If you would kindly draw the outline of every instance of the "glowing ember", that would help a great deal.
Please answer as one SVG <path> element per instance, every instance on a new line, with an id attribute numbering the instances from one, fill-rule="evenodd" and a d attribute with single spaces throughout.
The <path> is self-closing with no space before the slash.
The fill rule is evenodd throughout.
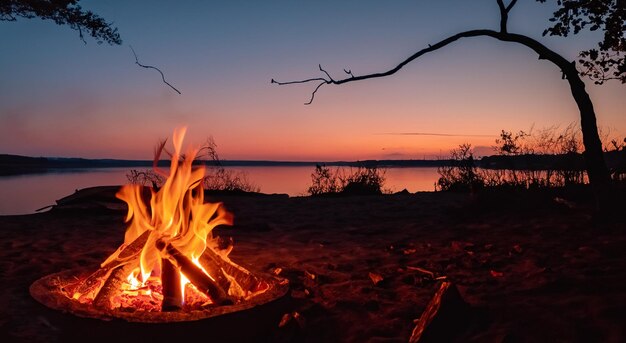
<path id="1" fill-rule="evenodd" d="M 182 144 L 186 129 L 179 129 L 174 132 L 173 139 L 174 151 L 171 155 L 171 166 L 168 174 L 158 169 L 156 163 L 164 150 L 164 144 L 159 146 L 155 155 L 155 171 L 168 178 L 158 191 L 151 190 L 149 204 L 144 200 L 142 187 L 137 185 L 125 185 L 116 195 L 128 204 L 128 213 L 126 219 L 128 225 L 123 245 L 103 262 L 100 269 L 91 275 L 63 288 L 67 296 L 81 303 L 104 309 L 138 310 L 153 311 L 195 310 L 210 306 L 235 304 L 267 291 L 269 285 L 229 259 L 228 255 L 233 246 L 220 250 L 217 237 L 213 237 L 212 230 L 219 225 L 232 225 L 233 217 L 220 203 L 205 203 L 203 187 L 205 168 L 191 166 L 200 149 L 189 149 L 182 153 Z"/>

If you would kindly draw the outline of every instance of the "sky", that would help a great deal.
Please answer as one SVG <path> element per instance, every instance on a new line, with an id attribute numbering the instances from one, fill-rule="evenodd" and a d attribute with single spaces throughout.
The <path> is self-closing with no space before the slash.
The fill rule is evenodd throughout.
<path id="1" fill-rule="evenodd" d="M 319 63 L 335 78 L 344 77 L 344 67 L 357 75 L 387 70 L 420 49 L 460 31 L 485 28 L 498 30 L 499 20 L 496 0 L 452 1 L 399 0 L 394 2 L 362 0 L 340 1 L 85 1 L 80 2 L 83 8 L 93 11 L 117 27 L 124 43 L 118 46 L 100 45 L 88 37 L 84 45 L 75 30 L 36 18 L 0 23 L 0 152 L 28 156 L 149 159 L 158 140 L 171 136 L 175 127 L 188 126 L 186 143 L 201 144 L 212 135 L 222 159 L 315 161 L 437 158 L 462 143 L 472 143 L 479 155 L 486 154 L 501 130 L 525 130 L 568 125 L 579 121 L 579 114 L 566 83 L 557 68 L 524 47 L 487 38 L 464 39 L 418 59 L 391 77 L 320 88 L 312 105 L 303 105 L 309 100 L 314 84 L 279 86 L 269 83 L 272 78 L 283 81 L 322 76 L 317 68 Z M 586 33 L 566 38 L 541 36 L 555 5 L 520 0 L 510 14 L 509 31 L 533 37 L 573 61 L 580 50 L 596 46 L 598 34 Z M 615 136 L 626 136 L 626 87 L 614 81 L 600 87 L 587 82 L 601 129 Z M 141 63 L 159 67 L 181 96 L 161 82 L 158 72 L 137 66 L 129 45 L 135 49 Z"/>

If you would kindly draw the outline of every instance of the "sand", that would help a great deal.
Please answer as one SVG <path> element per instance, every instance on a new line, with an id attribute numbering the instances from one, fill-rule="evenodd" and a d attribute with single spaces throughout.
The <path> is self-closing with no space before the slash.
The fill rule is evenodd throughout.
<path id="1" fill-rule="evenodd" d="M 471 308 L 463 323 L 450 323 L 453 340 L 460 342 L 530 342 L 553 341 L 582 342 L 626 342 L 626 252 L 626 229 L 618 224 L 607 229 L 596 225 L 587 206 L 554 201 L 554 196 L 475 195 L 444 193 L 418 193 L 377 196 L 323 198 L 271 196 L 218 196 L 235 215 L 235 226 L 216 230 L 218 235 L 233 238 L 235 246 L 230 258 L 254 270 L 275 273 L 291 281 L 291 293 L 270 314 L 254 311 L 220 322 L 219 326 L 235 328 L 233 340 L 287 342 L 407 342 L 417 319 L 434 293 L 438 283 L 417 268 L 421 268 L 452 281 Z M 0 341 L 65 341 L 75 329 L 89 341 L 98 341 L 97 329 L 109 332 L 108 340 L 115 336 L 112 323 L 83 319 L 48 309 L 31 298 L 27 290 L 33 281 L 48 274 L 74 268 L 94 268 L 124 240 L 123 208 L 103 198 L 92 204 L 87 201 L 61 206 L 47 213 L 22 216 L 0 216 Z M 217 325 L 197 321 L 193 336 L 207 327 L 205 341 Z M 247 330 L 246 322 L 262 323 L 263 330 Z M 134 332 L 151 330 L 150 326 L 140 326 Z"/>

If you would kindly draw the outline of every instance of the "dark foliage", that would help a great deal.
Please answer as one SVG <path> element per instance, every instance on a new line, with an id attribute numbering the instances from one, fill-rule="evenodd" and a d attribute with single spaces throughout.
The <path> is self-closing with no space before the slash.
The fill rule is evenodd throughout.
<path id="1" fill-rule="evenodd" d="M 84 39 L 84 32 L 95 39 L 99 44 L 104 42 L 113 45 L 123 43 L 116 28 L 99 16 L 90 11 L 83 10 L 79 4 L 79 0 L 2 0 L 0 3 L 0 20 L 5 21 L 15 21 L 19 17 L 32 19 L 38 17 L 44 20 L 51 20 L 60 25 L 67 25 L 71 28 L 78 31 L 81 40 L 86 43 Z"/>
<path id="2" fill-rule="evenodd" d="M 165 181 L 164 176 L 157 173 L 152 170 L 148 169 L 143 171 L 134 169 L 131 169 L 126 175 L 127 180 L 131 183 L 140 185 L 145 186 L 150 186 L 155 189 L 157 189 L 161 187 Z"/>
<path id="3" fill-rule="evenodd" d="M 493 148 L 498 155 L 483 158 L 479 161 L 474 161 L 471 146 L 466 143 L 451 151 L 451 165 L 437 168 L 440 175 L 436 188 L 443 191 L 473 191 L 485 187 L 491 189 L 515 189 L 520 190 L 566 188 L 578 188 L 590 182 L 585 169 L 582 153 L 583 146 L 577 125 L 571 124 L 562 129 L 552 127 L 535 131 L 531 129 L 528 133 L 521 131 L 515 133 L 503 129 Z M 615 138 L 611 139 L 606 135 L 604 153 L 608 162 L 611 178 L 614 185 L 623 184 L 626 179 L 626 139 Z"/>
<path id="4" fill-rule="evenodd" d="M 372 166 L 360 166 L 355 169 L 349 167 L 349 170 L 336 168 L 334 171 L 324 165 L 317 164 L 315 170 L 311 175 L 312 183 L 307 190 L 310 195 L 329 195 L 336 194 L 345 195 L 378 195 L 384 193 L 383 187 L 385 180 L 385 170 Z"/>
<path id="5" fill-rule="evenodd" d="M 226 170 L 222 164 L 217 151 L 217 145 L 211 136 L 201 148 L 199 157 L 203 157 L 208 168 L 205 176 L 203 180 L 203 185 L 204 189 L 214 191 L 241 192 L 259 192 L 260 188 L 249 180 L 247 173 L 242 171 Z"/>
<path id="6" fill-rule="evenodd" d="M 247 175 L 244 171 L 228 170 L 223 167 L 217 151 L 217 146 L 211 136 L 200 149 L 197 156 L 198 162 L 206 165 L 206 173 L 202 181 L 204 189 L 209 191 L 230 192 L 256 193 L 260 191 L 260 188 L 249 180 Z M 126 176 L 130 183 L 146 186 L 151 186 L 156 189 L 160 188 L 164 183 L 168 174 L 155 168 L 163 152 L 171 158 L 172 154 L 165 148 L 166 141 L 162 141 L 156 147 L 155 152 L 154 169 L 141 171 L 137 170 L 130 170 Z M 184 160 L 186 158 L 184 154 L 180 157 Z"/>
<path id="7" fill-rule="evenodd" d="M 461 144 L 458 148 L 451 151 L 451 165 L 438 168 L 439 178 L 436 185 L 439 190 L 446 191 L 472 191 L 484 187 L 484 182 L 478 173 L 473 154 L 473 150 L 470 144 Z"/>
<path id="8" fill-rule="evenodd" d="M 343 186 L 342 189 L 342 193 L 353 195 L 378 195 L 383 193 L 382 187 L 385 180 L 384 171 L 376 167 L 358 167 L 356 170 L 350 169 L 350 172 L 339 177 Z"/>
<path id="9" fill-rule="evenodd" d="M 622 0 L 557 0 L 558 9 L 554 13 L 550 20 L 554 25 L 545 30 L 543 34 L 548 35 L 567 37 L 570 33 L 576 34 L 587 29 L 591 31 L 602 30 L 603 38 L 598 44 L 598 48 L 581 51 L 579 63 L 582 67 L 581 75 L 587 76 L 597 84 L 601 84 L 610 79 L 616 79 L 626 84 L 626 37 L 624 33 L 626 29 L 626 1 Z M 536 0 L 543 3 L 547 0 Z"/>
<path id="10" fill-rule="evenodd" d="M 337 176 L 337 171 L 334 172 L 324 165 L 317 164 L 315 170 L 311 175 L 312 183 L 307 190 L 309 194 L 313 195 L 330 194 L 337 194 L 340 190 L 339 180 Z"/>

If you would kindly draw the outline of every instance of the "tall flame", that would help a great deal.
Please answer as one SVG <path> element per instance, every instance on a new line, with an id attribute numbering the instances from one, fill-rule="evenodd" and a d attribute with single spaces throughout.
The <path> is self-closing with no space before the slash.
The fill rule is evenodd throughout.
<path id="1" fill-rule="evenodd" d="M 204 203 L 203 179 L 206 169 L 202 166 L 193 167 L 192 162 L 201 149 L 191 148 L 182 153 L 182 144 L 187 128 L 176 129 L 173 136 L 174 151 L 171 156 L 171 166 L 168 174 L 158 169 L 156 163 L 163 147 L 158 148 L 155 160 L 155 170 L 168 178 L 158 191 L 151 190 L 149 209 L 142 197 L 142 187 L 131 184 L 123 186 L 116 196 L 128 204 L 128 211 L 125 221 L 129 223 L 125 236 L 124 244 L 101 265 L 103 266 L 116 259 L 123 248 L 134 241 L 147 230 L 151 232 L 140 256 L 140 280 L 145 283 L 151 274 L 160 274 L 162 256 L 156 244 L 158 240 L 170 244 L 200 267 L 198 260 L 207 247 L 207 240 L 213 240 L 212 230 L 219 225 L 232 225 L 233 216 L 223 208 L 222 203 Z M 130 275 L 130 279 L 136 276 Z"/>

